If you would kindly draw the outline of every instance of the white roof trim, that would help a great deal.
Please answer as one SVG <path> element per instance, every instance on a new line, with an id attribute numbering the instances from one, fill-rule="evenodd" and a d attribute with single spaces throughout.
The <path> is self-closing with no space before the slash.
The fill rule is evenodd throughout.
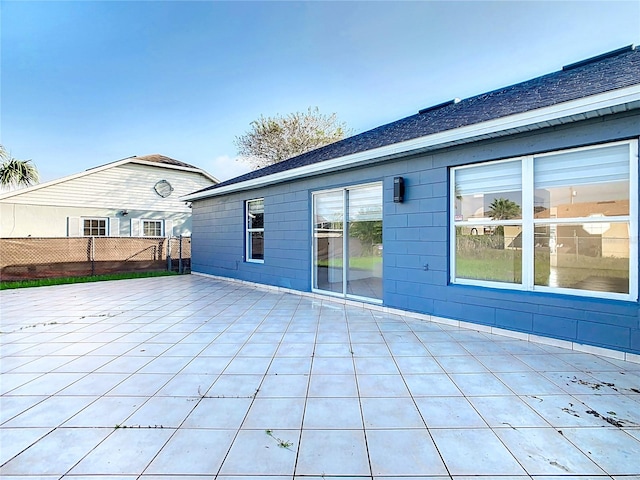
<path id="1" fill-rule="evenodd" d="M 198 168 L 190 168 L 140 160 L 135 157 L 130 157 L 96 167 L 90 168 L 81 172 L 28 187 L 0 194 L 0 200 L 27 193 L 51 186 L 69 181 L 112 168 L 131 163 L 133 163 L 160 168 L 167 168 L 193 172 L 202 174 L 214 182 L 219 183 L 218 179 L 209 174 L 205 171 Z"/>
<path id="2" fill-rule="evenodd" d="M 436 147 L 480 136 L 495 135 L 511 130 L 617 106 L 640 100 L 640 85 L 631 86 L 583 98 L 475 124 L 405 141 L 288 170 L 234 184 L 183 196 L 183 200 L 192 201 L 226 194 L 241 190 L 255 188 L 307 176 L 355 166 L 379 158 L 408 154 L 414 151 Z"/>

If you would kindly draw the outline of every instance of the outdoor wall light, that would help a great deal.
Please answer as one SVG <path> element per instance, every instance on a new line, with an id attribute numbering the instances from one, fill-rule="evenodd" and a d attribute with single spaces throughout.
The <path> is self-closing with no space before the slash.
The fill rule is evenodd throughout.
<path id="1" fill-rule="evenodd" d="M 405 189 L 403 177 L 394 177 L 394 200 L 393 198 L 394 203 L 402 203 L 404 200 Z"/>
<path id="2" fill-rule="evenodd" d="M 123 210 L 120 212 L 122 216 L 126 216 L 130 213 L 126 210 L 127 209 Z"/>

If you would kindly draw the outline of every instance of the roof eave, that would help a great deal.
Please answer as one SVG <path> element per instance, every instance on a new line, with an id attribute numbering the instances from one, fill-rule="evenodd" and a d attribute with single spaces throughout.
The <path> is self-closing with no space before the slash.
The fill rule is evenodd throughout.
<path id="1" fill-rule="evenodd" d="M 619 89 L 525 112 L 441 132 L 397 143 L 304 166 L 226 186 L 187 195 L 181 198 L 185 201 L 194 201 L 227 194 L 239 191 L 261 187 L 305 177 L 343 169 L 356 167 L 360 165 L 458 144 L 468 143 L 480 139 L 494 138 L 520 132 L 534 130 L 562 123 L 568 123 L 628 110 L 640 108 L 640 84 Z"/>

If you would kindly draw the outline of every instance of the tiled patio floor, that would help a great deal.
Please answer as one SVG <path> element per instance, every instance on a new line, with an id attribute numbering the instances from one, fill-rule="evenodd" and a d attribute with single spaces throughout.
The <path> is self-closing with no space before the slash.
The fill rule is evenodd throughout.
<path id="1" fill-rule="evenodd" d="M 640 365 L 290 294 L 276 293 L 197 276 L 182 276 L 30 289 L 1 292 L 1 361 L 0 476 L 4 478 L 149 479 L 224 479 L 391 478 L 436 479 L 497 478 L 506 479 L 640 478 Z"/>

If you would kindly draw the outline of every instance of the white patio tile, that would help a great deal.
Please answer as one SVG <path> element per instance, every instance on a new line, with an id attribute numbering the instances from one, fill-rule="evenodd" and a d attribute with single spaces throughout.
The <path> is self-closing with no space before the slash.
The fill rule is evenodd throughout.
<path id="1" fill-rule="evenodd" d="M 265 374 L 267 371 L 271 362 L 271 357 L 240 357 L 238 356 L 231 361 L 223 373 L 228 374 Z"/>
<path id="2" fill-rule="evenodd" d="M 52 372 L 47 374 L 2 374 L 2 381 L 0 385 L 3 390 L 2 394 L 9 392 L 13 395 L 52 395 L 65 388 L 86 375 L 85 373 L 60 373 Z"/>
<path id="3" fill-rule="evenodd" d="M 415 401 L 422 416 L 428 428 L 477 428 L 488 427 L 485 422 L 465 397 L 416 397 Z"/>
<path id="4" fill-rule="evenodd" d="M 166 428 L 176 428 L 180 426 L 184 420 L 194 408 L 194 402 L 184 397 L 163 397 L 157 396 L 151 398 L 124 422 L 126 426 L 131 427 L 135 426 L 148 427 L 160 426 Z"/>
<path id="5" fill-rule="evenodd" d="M 361 397 L 406 397 L 410 396 L 407 386 L 401 375 L 369 375 L 359 374 L 357 378 L 359 393 Z"/>
<path id="6" fill-rule="evenodd" d="M 98 368 L 95 372 L 102 373 L 125 373 L 130 374 L 136 372 L 145 365 L 152 361 L 152 358 L 144 356 L 134 356 L 125 355 L 118 357 L 111 357 L 113 360 Z"/>
<path id="7" fill-rule="evenodd" d="M 433 357 L 427 356 L 410 357 L 404 356 L 395 358 L 395 361 L 401 373 L 405 375 L 414 374 L 437 373 L 444 373 L 444 371 L 437 361 Z"/>
<path id="8" fill-rule="evenodd" d="M 354 370 L 353 357 L 327 357 L 325 358 L 314 358 L 312 364 L 312 375 L 321 374 L 333 374 L 337 375 L 352 374 L 356 373 Z"/>
<path id="9" fill-rule="evenodd" d="M 293 475 L 300 432 L 296 430 L 273 430 L 270 435 L 263 430 L 240 430 L 220 470 L 220 474 L 227 475 Z"/>
<path id="10" fill-rule="evenodd" d="M 549 423 L 555 428 L 566 427 L 602 426 L 605 421 L 585 412 L 592 409 L 573 396 L 567 395 L 550 395 L 548 396 L 525 396 L 521 397 L 526 403 Z"/>
<path id="11" fill-rule="evenodd" d="M 74 383 L 58 392 L 58 395 L 62 395 L 66 396 L 73 395 L 103 395 L 112 389 L 117 385 L 129 377 L 129 374 L 103 373 L 90 373 L 85 376 Z"/>
<path id="12" fill-rule="evenodd" d="M 306 403 L 303 427 L 305 429 L 336 429 L 340 430 L 353 429 L 363 429 L 362 417 L 359 400 L 356 398 L 309 398 Z"/>
<path id="13" fill-rule="evenodd" d="M 425 429 L 425 424 L 414 402 L 409 398 L 360 398 L 361 406 L 364 419 L 365 428 L 370 429 L 389 428 L 393 429 L 406 428 L 416 428 Z"/>
<path id="14" fill-rule="evenodd" d="M 167 356 L 163 355 L 155 359 L 148 363 L 139 370 L 138 373 L 157 373 L 176 374 L 186 366 L 192 359 L 191 357 L 177 356 Z"/>
<path id="15" fill-rule="evenodd" d="M 536 372 L 509 372 L 507 373 L 495 373 L 495 376 L 512 391 L 519 395 L 552 395 L 566 393 L 563 389 L 559 387 L 544 376 Z"/>
<path id="16" fill-rule="evenodd" d="M 301 374 L 308 375 L 311 370 L 311 357 L 304 358 L 302 357 L 277 357 L 273 359 L 268 371 L 268 374 L 280 375 L 285 374 Z"/>
<path id="17" fill-rule="evenodd" d="M 14 427 L 57 427 L 92 403 L 98 397 L 88 396 L 67 397 L 57 396 L 53 396 L 39 403 L 32 408 L 13 418 L 4 424 L 1 428 Z"/>
<path id="18" fill-rule="evenodd" d="M 128 417 L 145 403 L 149 397 L 101 397 L 65 422 L 63 427 L 109 427 L 113 428 L 117 425 L 122 425 Z"/>
<path id="19" fill-rule="evenodd" d="M 258 429 L 262 430 L 273 429 L 278 430 L 299 429 L 301 428 L 305 402 L 305 398 L 257 398 L 254 401 L 242 426 L 243 429 Z"/>
<path id="20" fill-rule="evenodd" d="M 144 474 L 162 474 L 167 478 L 180 475 L 215 475 L 218 471 L 236 434 L 235 430 L 216 430 L 188 429 L 184 428 L 175 433 L 158 454 L 146 470 Z"/>
<path id="21" fill-rule="evenodd" d="M 63 475 L 97 445 L 113 432 L 113 429 L 106 428 L 98 429 L 58 428 L 4 465 L 0 469 L 0 475 L 4 476 L 20 474 L 28 475 L 36 472 L 40 475 L 54 474 Z"/>
<path id="22" fill-rule="evenodd" d="M 309 383 L 309 375 L 279 374 L 265 376 L 257 396 L 258 398 L 275 397 L 306 397 Z"/>
<path id="23" fill-rule="evenodd" d="M 197 398 L 208 391 L 218 377 L 218 375 L 194 374 L 179 373 L 175 376 L 156 393 L 156 396 L 183 397 Z"/>
<path id="24" fill-rule="evenodd" d="M 495 373 L 500 372 L 523 372 L 532 371 L 532 368 L 514 356 L 510 355 L 499 354 L 497 355 L 485 355 L 474 357 L 491 371 Z"/>
<path id="25" fill-rule="evenodd" d="M 130 376 L 108 392 L 108 396 L 124 396 L 128 395 L 137 396 L 151 396 L 155 394 L 170 380 L 173 378 L 173 374 L 156 374 L 148 373 L 146 374 L 137 374 L 133 376 Z"/>
<path id="26" fill-rule="evenodd" d="M 34 360 L 12 369 L 12 373 L 45 373 L 50 372 L 74 360 L 74 358 L 69 356 L 63 356 L 51 355 L 46 357 L 38 357 Z M 13 357 L 19 359 L 21 357 Z M 4 365 L 4 358 L 2 362 Z M 24 358 L 30 358 L 29 356 Z"/>
<path id="27" fill-rule="evenodd" d="M 252 398 L 256 396 L 259 391 L 260 386 L 264 377 L 263 375 L 241 374 L 234 375 L 228 374 L 221 374 L 218 378 L 208 392 L 201 392 L 209 397 L 219 397 L 223 398 L 242 397 Z"/>
<path id="28" fill-rule="evenodd" d="M 546 427 L 550 425 L 530 407 L 517 396 L 484 396 L 482 397 L 469 397 L 470 402 L 484 419 L 491 428 L 499 428 L 504 427 L 508 428 L 531 427 Z"/>
<path id="29" fill-rule="evenodd" d="M 444 374 L 422 374 L 420 375 L 413 374 L 409 375 L 402 375 L 412 396 L 458 396 L 462 395 L 461 391 L 452 381 L 448 375 Z"/>
<path id="30" fill-rule="evenodd" d="M 438 356 L 437 361 L 444 371 L 448 373 L 483 373 L 488 372 L 488 369 L 474 357 L 470 355 L 468 356 L 458 355 L 456 356 Z"/>
<path id="31" fill-rule="evenodd" d="M 196 428 L 219 429 L 226 429 L 237 430 L 241 425 L 248 412 L 253 400 L 250 398 L 202 398 L 185 420 L 181 427 L 191 429 Z"/>
<path id="32" fill-rule="evenodd" d="M 395 363 L 386 357 L 359 357 L 355 359 L 355 365 L 357 374 L 398 374 L 400 373 Z M 407 357 L 411 359 L 416 357 Z"/>
<path id="33" fill-rule="evenodd" d="M 35 405 L 48 398 L 47 396 L 12 396 L 6 395 L 4 396 L 0 396 L 0 424 L 1 424 L 29 409 Z"/>
<path id="34" fill-rule="evenodd" d="M 375 477 L 384 475 L 397 478 L 398 476 L 411 475 L 446 475 L 447 471 L 429 434 L 426 430 L 367 430 L 366 435 L 372 472 Z"/>
<path id="35" fill-rule="evenodd" d="M 451 378 L 462 392 L 467 396 L 496 395 L 511 395 L 514 393 L 497 379 L 492 373 L 472 373 L 468 374 L 450 374 Z"/>
<path id="36" fill-rule="evenodd" d="M 99 368 L 114 360 L 114 356 L 87 355 L 79 357 L 64 364 L 55 369 L 56 372 L 87 373 L 93 372 Z"/>
<path id="37" fill-rule="evenodd" d="M 557 474 L 588 475 L 605 474 L 602 470 L 561 434 L 553 428 L 542 428 L 510 429 L 495 430 L 497 434 L 509 450 L 530 475 L 550 475 Z"/>
<path id="38" fill-rule="evenodd" d="M 298 455 L 296 470 L 296 475 L 371 475 L 365 443 L 364 432 L 360 430 L 303 430 Z"/>
<path id="39" fill-rule="evenodd" d="M 78 464 L 69 473 L 74 475 L 103 474 L 140 474 L 148 465 L 175 431 L 168 429 L 154 429 L 121 428 L 115 430 L 108 438 L 93 450 Z"/>
<path id="40" fill-rule="evenodd" d="M 180 375 L 185 374 L 221 374 L 226 368 L 232 359 L 233 357 L 227 357 L 221 356 L 217 357 L 197 356 L 190 361 L 179 373 Z"/>
<path id="41" fill-rule="evenodd" d="M 314 374 L 310 378 L 308 397 L 358 397 L 358 390 L 356 382 L 356 377 L 354 374 L 350 375 L 335 375 L 325 374 L 327 375 Z"/>
<path id="42" fill-rule="evenodd" d="M 491 430 L 487 429 L 439 429 L 431 430 L 431 434 L 449 472 L 452 476 L 461 475 L 486 475 L 495 477 L 503 475 L 522 475 L 527 474 Z"/>
<path id="43" fill-rule="evenodd" d="M 0 430 L 0 444 L 2 447 L 0 450 L 0 466 L 24 450 L 44 436 L 52 430 L 52 428 L 8 428 L 4 426 Z"/>
<path id="44" fill-rule="evenodd" d="M 640 427 L 640 405 L 635 398 L 622 395 L 605 395 L 591 394 L 589 395 L 574 395 L 574 397 L 586 406 L 585 411 L 595 411 L 602 417 L 608 417 L 620 422 L 626 427 Z"/>
<path id="45" fill-rule="evenodd" d="M 303 357 L 307 358 L 313 355 L 314 347 L 314 343 L 282 343 L 279 347 L 276 353 L 276 357 Z"/>

